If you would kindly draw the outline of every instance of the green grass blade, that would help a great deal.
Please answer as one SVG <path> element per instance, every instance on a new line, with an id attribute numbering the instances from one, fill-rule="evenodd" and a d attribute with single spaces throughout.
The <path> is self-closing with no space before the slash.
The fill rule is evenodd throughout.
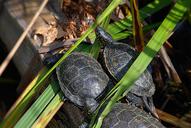
<path id="1" fill-rule="evenodd" d="M 71 48 L 67 51 L 55 65 L 47 72 L 44 76 L 37 84 L 37 85 L 42 83 L 52 72 L 62 61 L 66 59 L 69 54 L 76 48 L 77 48 L 80 43 L 95 29 L 97 25 L 101 23 L 113 10 L 117 7 L 121 0 L 113 0 L 110 4 L 105 10 L 97 19 L 93 25 L 89 28 L 88 29 L 80 38 Z"/>
<path id="2" fill-rule="evenodd" d="M 36 96 L 35 95 L 34 91 L 38 91 L 42 84 L 45 80 L 45 79 L 49 77 L 49 76 L 56 67 L 79 45 L 88 35 L 89 34 L 95 29 L 97 25 L 101 23 L 105 18 L 107 16 L 117 7 L 121 0 L 113 0 L 110 4 L 105 10 L 97 19 L 95 23 L 84 33 L 81 37 L 64 55 L 53 67 L 44 74 L 42 75 L 41 79 L 37 79 L 39 80 L 35 83 L 32 83 L 30 89 L 25 92 L 19 100 L 14 106 L 8 114 L 1 124 L 0 128 L 1 127 L 5 127 L 7 128 L 12 127 L 19 118 L 23 113 L 24 112 L 31 101 L 32 97 Z"/>
<path id="3" fill-rule="evenodd" d="M 102 28 L 107 28 L 109 24 L 111 15 L 111 12 L 102 22 L 100 25 Z"/>
<path id="4" fill-rule="evenodd" d="M 145 48 L 143 52 L 141 52 L 141 53 L 132 65 L 124 76 L 117 84 L 118 88 L 117 87 L 117 91 L 106 106 L 104 110 L 101 114 L 99 118 L 98 117 L 98 121 L 94 126 L 94 128 L 100 128 L 102 124 L 102 122 L 104 118 L 111 110 L 116 101 L 122 96 L 125 91 L 130 90 L 130 88 L 133 84 L 139 77 L 144 71 L 147 67 L 153 58 L 159 50 L 163 44 L 170 36 L 173 32 L 173 30 L 178 23 L 183 17 L 183 16 L 187 9 L 188 5 L 190 5 L 191 3 L 191 1 L 183 0 L 179 0 L 175 5 L 168 15 L 162 23 Z"/>
<path id="5" fill-rule="evenodd" d="M 62 98 L 60 97 L 63 97 L 63 93 L 60 91 L 51 101 L 43 112 L 38 118 L 32 126 L 32 128 L 42 128 L 46 127 L 46 126 L 52 118 L 60 108 L 62 106 L 63 102 Z"/>
<path id="6" fill-rule="evenodd" d="M 47 69 L 45 68 L 43 68 L 34 79 L 27 87 L 25 90 L 17 100 L 8 112 L 3 120 L 0 125 L 0 128 L 2 127 L 3 128 L 9 128 L 14 126 L 15 124 L 26 110 L 29 106 L 29 103 L 30 105 L 32 99 L 34 98 L 35 94 L 37 94 L 41 89 L 41 87 L 39 86 L 34 86 L 44 75 L 47 71 Z"/>
<path id="7" fill-rule="evenodd" d="M 91 48 L 90 46 L 92 46 L 90 44 L 82 43 L 75 49 L 76 52 L 80 52 L 89 53 Z"/>
<path id="8" fill-rule="evenodd" d="M 117 40 L 121 40 L 127 38 L 128 36 L 132 36 L 132 32 L 130 31 L 122 31 L 124 32 L 120 32 L 112 36 L 113 39 L 117 41 Z M 144 33 L 145 33 L 153 29 L 155 29 L 159 27 L 161 23 L 162 22 L 159 23 L 149 24 L 143 27 L 143 29 Z"/>
<path id="9" fill-rule="evenodd" d="M 112 35 L 112 38 L 117 41 L 118 40 L 126 39 L 127 37 L 132 36 L 132 32 L 130 31 L 124 31 L 120 32 L 116 34 Z M 143 27 L 143 29 L 144 33 L 148 32 L 153 29 L 157 29 L 160 25 L 161 23 L 160 21 L 159 23 L 149 24 Z M 112 31 L 108 32 L 111 33 L 111 32 Z"/>
<path id="10" fill-rule="evenodd" d="M 101 46 L 98 40 L 96 39 L 94 43 L 90 52 L 90 53 L 96 60 L 98 58 L 101 47 Z"/>
<path id="11" fill-rule="evenodd" d="M 46 89 L 32 105 L 25 113 L 20 119 L 14 127 L 16 128 L 20 128 L 22 127 L 27 128 L 31 127 L 34 122 L 39 116 L 45 108 L 49 103 L 54 96 L 55 96 L 59 89 L 59 88 L 58 84 L 54 83 L 50 83 Z"/>
<path id="12" fill-rule="evenodd" d="M 144 19 L 150 16 L 164 7 L 169 5 L 172 1 L 170 0 L 154 0 L 154 1 L 148 4 L 139 11 L 141 19 Z M 109 24 L 107 29 L 109 33 L 113 36 L 118 33 L 124 30 L 129 28 L 131 31 L 132 23 L 132 17 L 130 16 L 126 17 L 125 19 L 118 21 L 115 22 L 111 24 Z"/>
<path id="13" fill-rule="evenodd" d="M 119 40 L 127 38 L 127 37 L 132 35 L 132 32 L 128 31 L 124 31 L 119 33 L 118 33 L 112 36 L 113 39 L 115 40 Z"/>

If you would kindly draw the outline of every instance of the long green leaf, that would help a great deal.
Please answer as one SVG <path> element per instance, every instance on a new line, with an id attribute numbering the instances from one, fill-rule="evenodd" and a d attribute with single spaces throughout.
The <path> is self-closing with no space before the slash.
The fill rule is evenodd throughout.
<path id="1" fill-rule="evenodd" d="M 179 0 L 175 5 L 168 15 L 165 19 L 160 26 L 147 45 L 132 65 L 124 76 L 117 84 L 118 88 L 117 87 L 117 91 L 106 106 L 105 108 L 98 119 L 97 123 L 94 126 L 94 128 L 100 128 L 102 124 L 102 122 L 105 117 L 111 110 L 116 101 L 122 96 L 125 91 L 130 90 L 130 86 L 131 88 L 133 84 L 139 77 L 144 71 L 147 67 L 153 58 L 159 50 L 163 44 L 170 36 L 173 32 L 173 30 L 178 22 L 183 18 L 183 16 L 187 9 L 188 5 L 190 5 L 191 3 L 191 1 L 185 0 Z"/>
<path id="2" fill-rule="evenodd" d="M 49 103 L 51 100 L 55 95 L 58 91 L 59 90 L 59 86 L 54 82 L 55 83 L 51 83 L 46 89 L 33 104 L 25 113 L 20 119 L 15 126 L 15 128 L 20 128 L 22 127 L 27 128 L 31 127 L 34 122 L 41 113 Z"/>
<path id="3" fill-rule="evenodd" d="M 120 32 L 112 36 L 113 39 L 116 40 L 120 40 L 125 39 L 133 34 L 132 33 L 131 31 L 122 31 L 124 32 Z M 156 29 L 160 26 L 161 22 L 160 23 L 150 24 L 143 27 L 143 29 L 144 33 L 148 32 L 153 29 Z"/>
<path id="4" fill-rule="evenodd" d="M 26 110 L 29 105 L 30 104 L 32 99 L 34 98 L 35 94 L 40 93 L 38 92 L 42 89 L 40 88 L 42 87 L 34 86 L 43 76 L 47 71 L 47 69 L 45 68 L 43 68 L 34 79 L 27 87 L 25 90 L 17 100 L 6 115 L 3 121 L 1 122 L 0 127 L 5 128 L 13 127 L 18 120 Z"/>
<path id="5" fill-rule="evenodd" d="M 62 61 L 66 59 L 69 54 L 76 48 L 78 47 L 78 46 L 88 35 L 89 34 L 96 28 L 96 26 L 102 22 L 106 16 L 108 16 L 115 8 L 116 7 L 117 7 L 121 0 L 113 0 L 110 4 L 105 10 L 97 19 L 95 23 L 87 30 L 75 44 L 66 52 L 63 56 L 44 76 L 37 84 L 38 85 L 42 83 L 53 71 Z"/>
<path id="6" fill-rule="evenodd" d="M 58 92 L 55 97 L 51 101 L 46 108 L 38 118 L 32 126 L 32 128 L 41 128 L 46 127 L 46 126 L 48 123 L 60 108 L 63 104 L 63 99 L 62 101 L 63 94 L 60 90 L 59 94 Z"/>
<path id="7" fill-rule="evenodd" d="M 150 16 L 158 11 L 164 7 L 169 5 L 172 1 L 170 0 L 154 0 L 154 1 L 148 4 L 139 11 L 141 19 L 144 19 Z M 107 29 L 109 33 L 113 36 L 116 36 L 114 35 L 128 28 L 131 29 L 132 25 L 132 17 L 130 16 L 126 17 L 125 19 L 118 21 L 115 22 L 111 24 L 109 24 Z"/>
<path id="8" fill-rule="evenodd" d="M 121 0 L 113 0 L 110 4 L 105 10 L 97 19 L 95 23 L 87 30 L 75 44 L 71 47 L 57 63 L 49 70 L 45 74 L 41 74 L 43 75 L 39 81 L 36 82 L 38 83 L 33 83 L 31 86 L 31 90 L 30 90 L 25 93 L 22 98 L 19 99 L 19 100 L 11 111 L 6 117 L 1 124 L 0 127 L 4 127 L 8 128 L 13 126 L 15 123 L 20 117 L 26 109 L 30 102 L 32 97 L 36 94 L 32 93 L 31 92 L 31 91 L 33 92 L 39 89 L 44 81 L 48 78 L 55 68 L 79 45 L 88 35 L 89 34 L 95 29 L 97 25 L 101 23 L 105 18 L 107 16 L 117 7 Z"/>

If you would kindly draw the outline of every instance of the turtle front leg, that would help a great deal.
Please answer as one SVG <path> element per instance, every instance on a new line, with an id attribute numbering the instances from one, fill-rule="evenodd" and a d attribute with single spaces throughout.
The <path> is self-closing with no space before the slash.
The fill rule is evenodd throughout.
<path id="1" fill-rule="evenodd" d="M 64 96 L 61 97 L 61 98 L 63 102 L 67 101 L 68 99 Z"/>
<path id="2" fill-rule="evenodd" d="M 154 105 L 152 97 L 149 97 L 143 96 L 142 99 L 147 110 L 155 117 L 159 119 L 159 117 L 156 111 L 156 109 Z"/>
<path id="3" fill-rule="evenodd" d="M 87 122 L 83 122 L 79 127 L 80 128 L 88 128 L 88 123 Z"/>
<path id="4" fill-rule="evenodd" d="M 85 101 L 85 106 L 89 113 L 93 113 L 95 111 L 99 104 L 97 102 L 94 98 L 86 98 Z"/>
<path id="5" fill-rule="evenodd" d="M 65 54 L 63 53 L 57 53 L 57 54 L 44 58 L 43 63 L 45 65 L 50 68 Z"/>

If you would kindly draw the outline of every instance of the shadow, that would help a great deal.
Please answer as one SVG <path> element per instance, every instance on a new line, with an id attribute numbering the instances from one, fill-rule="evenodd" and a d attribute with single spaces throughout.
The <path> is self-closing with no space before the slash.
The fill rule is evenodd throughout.
<path id="1" fill-rule="evenodd" d="M 147 56 L 152 57 L 159 51 L 154 50 L 156 49 L 151 49 L 150 47 L 146 46 L 143 51 Z M 154 41 L 157 43 L 157 40 Z"/>
<path id="2" fill-rule="evenodd" d="M 4 6 L 5 2 L 10 1 L 8 0 L 0 0 L 0 15 L 1 15 L 4 9 Z"/>
<path id="3" fill-rule="evenodd" d="M 0 117 L 3 117 L 6 112 L 11 106 L 14 102 L 18 96 L 16 89 L 18 85 L 21 78 L 19 73 L 12 60 L 8 65 L 7 69 L 5 71 L 0 78 L 0 104 L 3 104 L 2 106 L 0 105 Z M 5 46 L 3 42 L 0 38 L 0 63 L 2 63 L 8 53 L 8 51 Z M 3 111 L 3 105 L 6 105 L 5 106 L 5 111 Z M 1 118 L 0 120 L 1 122 Z"/>

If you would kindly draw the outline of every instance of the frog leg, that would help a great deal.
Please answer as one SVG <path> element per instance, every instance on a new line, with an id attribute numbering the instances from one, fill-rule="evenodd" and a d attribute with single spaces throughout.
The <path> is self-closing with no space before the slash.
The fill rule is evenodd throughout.
<path id="1" fill-rule="evenodd" d="M 144 96 L 142 98 L 146 108 L 153 116 L 159 119 L 159 117 L 156 111 L 156 109 L 154 105 L 152 97 L 148 97 Z"/>

